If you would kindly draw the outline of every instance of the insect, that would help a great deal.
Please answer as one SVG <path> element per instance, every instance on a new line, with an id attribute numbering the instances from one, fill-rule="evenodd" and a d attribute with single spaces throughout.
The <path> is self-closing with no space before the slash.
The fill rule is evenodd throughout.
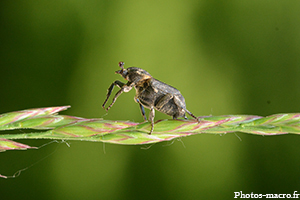
<path id="1" fill-rule="evenodd" d="M 102 106 L 105 110 L 105 105 L 110 96 L 112 91 L 115 86 L 117 86 L 121 89 L 115 94 L 111 104 L 106 108 L 106 112 L 111 108 L 119 96 L 124 92 L 128 92 L 134 87 L 136 91 L 136 96 L 135 94 L 134 100 L 139 104 L 141 113 L 145 121 L 147 120 L 144 107 L 150 109 L 149 119 L 151 122 L 151 129 L 149 135 L 153 132 L 154 127 L 154 123 L 155 109 L 176 119 L 179 117 L 183 117 L 187 119 L 185 113 L 187 113 L 192 117 L 199 121 L 199 119 L 186 109 L 186 105 L 184 97 L 181 95 L 180 91 L 173 87 L 154 78 L 146 71 L 140 68 L 134 67 L 124 68 L 124 62 L 119 62 L 119 66 L 121 70 L 114 72 L 119 74 L 129 82 L 125 83 L 118 80 L 113 82 L 108 89 L 107 96 Z"/>

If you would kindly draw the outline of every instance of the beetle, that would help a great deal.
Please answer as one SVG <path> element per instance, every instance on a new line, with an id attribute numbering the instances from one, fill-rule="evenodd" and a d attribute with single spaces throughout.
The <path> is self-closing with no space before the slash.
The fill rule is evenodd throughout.
<path id="1" fill-rule="evenodd" d="M 154 123 L 155 109 L 176 119 L 180 117 L 187 119 L 185 113 L 187 113 L 192 117 L 198 120 L 199 123 L 199 118 L 193 115 L 190 111 L 186 109 L 186 105 L 185 100 L 180 91 L 173 87 L 154 78 L 146 71 L 140 68 L 134 67 L 124 68 L 124 62 L 119 62 L 119 66 L 121 70 L 114 72 L 121 75 L 124 79 L 128 81 L 126 84 L 118 80 L 113 82 L 108 89 L 107 93 L 106 98 L 102 106 L 107 112 L 110 109 L 116 101 L 119 96 L 124 92 L 128 92 L 134 87 L 136 91 L 136 96 L 135 94 L 134 100 L 139 104 L 141 113 L 145 121 L 147 120 L 144 107 L 150 109 L 149 119 L 151 122 L 151 129 L 149 135 L 153 132 L 154 127 Z M 121 89 L 115 94 L 111 104 L 105 109 L 105 105 L 110 96 L 112 91 L 115 86 L 117 86 Z"/>

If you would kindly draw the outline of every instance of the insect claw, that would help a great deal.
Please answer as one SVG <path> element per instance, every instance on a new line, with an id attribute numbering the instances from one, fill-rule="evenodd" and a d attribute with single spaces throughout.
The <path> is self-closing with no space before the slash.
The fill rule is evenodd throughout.
<path id="1" fill-rule="evenodd" d="M 151 129 L 149 133 L 147 134 L 151 135 L 153 131 L 154 128 L 152 126 Z"/>

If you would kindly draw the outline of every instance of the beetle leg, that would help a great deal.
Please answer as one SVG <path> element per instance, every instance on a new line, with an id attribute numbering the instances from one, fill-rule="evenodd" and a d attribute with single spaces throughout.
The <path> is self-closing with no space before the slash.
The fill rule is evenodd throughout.
<path id="1" fill-rule="evenodd" d="M 117 80 L 113 82 L 108 89 L 107 96 L 102 106 L 105 110 L 105 105 L 110 96 L 113 89 L 116 84 L 119 88 L 121 88 L 126 84 L 118 80 Z"/>
<path id="2" fill-rule="evenodd" d="M 186 112 L 192 117 L 196 119 L 197 119 L 198 122 L 200 122 L 200 119 L 195 116 L 188 110 L 187 110 L 185 106 L 175 94 L 174 96 L 174 101 L 177 106 L 181 108 Z M 187 119 L 186 116 L 183 118 Z"/>
<path id="3" fill-rule="evenodd" d="M 188 119 L 184 114 L 183 118 L 184 116 L 184 119 Z M 173 116 L 173 119 L 177 119 L 177 117 Z"/>
<path id="4" fill-rule="evenodd" d="M 139 104 L 141 113 L 145 121 L 147 121 L 147 116 L 146 118 L 144 107 L 140 102 L 138 98 L 135 98 L 135 101 Z"/>
<path id="5" fill-rule="evenodd" d="M 151 135 L 152 131 L 153 133 L 154 125 L 154 121 L 155 111 L 153 106 L 149 109 L 151 109 L 149 116 L 149 120 L 151 121 L 151 129 L 149 135 Z"/>
<path id="6" fill-rule="evenodd" d="M 111 104 L 110 104 L 106 110 L 106 111 L 110 109 L 113 105 L 118 97 L 124 92 L 129 92 L 132 88 L 132 83 L 131 85 L 127 86 L 129 85 L 123 85 L 121 89 L 117 92 L 113 99 Z"/>

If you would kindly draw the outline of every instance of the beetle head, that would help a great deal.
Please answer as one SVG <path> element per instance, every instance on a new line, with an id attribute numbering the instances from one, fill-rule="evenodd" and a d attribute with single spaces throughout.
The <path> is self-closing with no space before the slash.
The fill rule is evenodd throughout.
<path id="1" fill-rule="evenodd" d="M 151 78 L 151 75 L 146 71 L 140 68 L 134 67 L 130 67 L 126 69 L 124 67 L 124 62 L 119 62 L 119 67 L 122 69 L 115 72 L 115 73 L 119 74 L 125 79 L 128 81 L 133 82 L 137 82 Z"/>
<path id="2" fill-rule="evenodd" d="M 119 62 L 119 67 L 122 69 L 117 71 L 114 73 L 120 74 L 122 77 L 126 79 L 126 77 L 128 73 L 126 69 L 124 69 L 124 64 L 126 63 L 123 62 Z"/>

